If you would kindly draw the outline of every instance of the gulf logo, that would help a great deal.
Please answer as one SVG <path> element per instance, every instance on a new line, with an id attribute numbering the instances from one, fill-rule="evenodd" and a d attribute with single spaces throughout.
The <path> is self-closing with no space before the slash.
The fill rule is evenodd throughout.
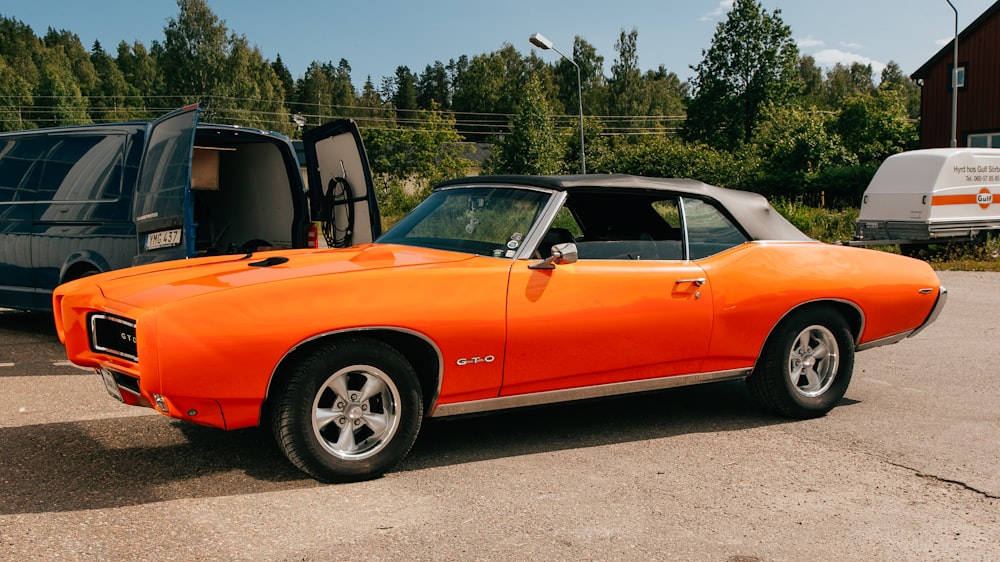
<path id="1" fill-rule="evenodd" d="M 985 209 L 989 208 L 993 201 L 993 194 L 986 188 L 982 188 L 977 195 L 977 202 L 980 208 Z"/>

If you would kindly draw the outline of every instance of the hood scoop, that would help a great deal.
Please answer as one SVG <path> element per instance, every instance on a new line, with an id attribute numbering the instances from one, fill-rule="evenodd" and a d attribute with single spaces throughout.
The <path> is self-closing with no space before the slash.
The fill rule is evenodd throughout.
<path id="1" fill-rule="evenodd" d="M 277 265 L 283 264 L 289 261 L 288 257 L 278 256 L 273 256 L 260 261 L 254 262 L 247 264 L 251 267 L 269 267 Z"/>

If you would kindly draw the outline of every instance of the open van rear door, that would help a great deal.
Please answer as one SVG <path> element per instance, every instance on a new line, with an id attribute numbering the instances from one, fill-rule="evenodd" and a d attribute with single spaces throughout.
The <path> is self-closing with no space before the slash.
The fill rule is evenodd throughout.
<path id="1" fill-rule="evenodd" d="M 134 208 L 138 247 L 133 265 L 195 256 L 195 238 L 191 189 L 192 174 L 191 168 L 195 131 L 200 111 L 198 103 L 171 112 L 156 121 L 148 129 L 144 152 L 139 172 Z"/>
<path id="2" fill-rule="evenodd" d="M 381 234 L 381 224 L 370 167 L 357 125 L 352 119 L 340 119 L 311 130 L 303 134 L 303 144 L 306 160 L 310 208 L 312 220 L 321 222 L 328 246 L 342 247 L 371 242 Z"/>

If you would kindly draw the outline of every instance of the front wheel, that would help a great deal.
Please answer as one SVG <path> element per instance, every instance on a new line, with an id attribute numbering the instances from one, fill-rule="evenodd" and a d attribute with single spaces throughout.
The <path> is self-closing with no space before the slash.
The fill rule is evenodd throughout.
<path id="1" fill-rule="evenodd" d="M 423 410 L 420 386 L 414 369 L 401 353 L 381 341 L 358 338 L 342 341 L 323 347 L 300 359 L 277 391 L 272 411 L 272 429 L 279 446 L 293 464 L 316 479 L 327 482 L 347 482 L 375 478 L 396 465 L 408 452 L 415 441 L 422 420 Z"/>
<path id="2" fill-rule="evenodd" d="M 850 329 L 842 316 L 832 309 L 813 309 L 794 312 L 778 325 L 767 341 L 756 366 L 747 383 L 752 395 L 764 408 L 784 416 L 803 419 L 821 417 L 830 411 L 843 398 L 851 379 L 854 361 L 853 340 Z"/>

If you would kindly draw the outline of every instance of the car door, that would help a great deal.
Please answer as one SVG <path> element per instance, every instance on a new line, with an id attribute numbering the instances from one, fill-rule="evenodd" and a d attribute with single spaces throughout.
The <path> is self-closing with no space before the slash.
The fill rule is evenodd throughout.
<path id="1" fill-rule="evenodd" d="M 134 212 L 139 253 L 133 261 L 134 265 L 195 256 L 195 230 L 191 189 L 192 175 L 191 171 L 195 131 L 200 111 L 199 104 L 193 104 L 165 115 L 151 125 L 148 131 L 136 189 Z"/>
<path id="2" fill-rule="evenodd" d="M 508 332 L 502 396 L 564 389 L 699 372 L 708 347 L 712 325 L 712 299 L 704 272 L 695 264 L 683 261 L 582 259 L 550 270 L 529 269 L 530 261 L 520 260 L 512 269 L 508 294 Z"/>
<path id="3" fill-rule="evenodd" d="M 307 131 L 303 136 L 303 147 L 306 159 L 309 201 L 312 220 L 322 223 L 327 244 L 332 247 L 344 247 L 371 242 L 381 234 L 381 221 L 368 159 L 357 125 L 353 120 L 341 119 Z"/>

